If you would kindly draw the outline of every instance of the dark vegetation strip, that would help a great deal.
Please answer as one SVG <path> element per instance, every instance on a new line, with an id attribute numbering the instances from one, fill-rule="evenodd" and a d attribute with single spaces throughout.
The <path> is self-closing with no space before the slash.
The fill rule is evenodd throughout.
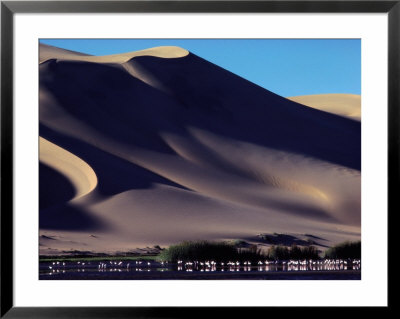
<path id="1" fill-rule="evenodd" d="M 67 261 L 100 261 L 117 260 L 126 261 L 145 260 L 177 262 L 178 260 L 187 261 L 201 261 L 212 260 L 217 262 L 240 261 L 247 261 L 256 262 L 262 260 L 296 260 L 311 259 L 316 260 L 321 259 L 319 252 L 315 246 L 310 246 L 300 247 L 296 245 L 289 246 L 278 245 L 274 245 L 269 248 L 267 252 L 263 252 L 255 245 L 248 248 L 240 248 L 235 243 L 229 242 L 190 241 L 186 241 L 172 246 L 161 251 L 160 254 L 150 254 L 130 256 L 122 255 L 86 256 L 40 256 L 39 261 L 42 262 Z M 355 242 L 347 242 L 341 243 L 330 248 L 325 251 L 323 258 L 330 259 L 361 259 L 361 241 Z"/>
<path id="2" fill-rule="evenodd" d="M 326 250 L 325 253 L 324 258 L 333 259 L 349 259 L 347 258 L 356 259 L 361 259 L 361 241 L 354 242 L 350 242 L 349 241 L 342 243 L 332 247 Z"/>

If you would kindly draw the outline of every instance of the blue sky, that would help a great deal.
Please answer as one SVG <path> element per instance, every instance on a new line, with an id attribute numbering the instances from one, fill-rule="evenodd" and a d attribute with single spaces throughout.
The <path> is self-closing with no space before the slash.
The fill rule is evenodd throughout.
<path id="1" fill-rule="evenodd" d="M 361 40 L 357 39 L 241 39 L 151 39 L 145 40 L 131 39 L 43 39 L 39 42 L 67 49 L 94 55 L 105 55 L 139 50 L 157 46 L 168 45 L 180 46 L 201 57 L 269 90 L 286 97 L 300 95 L 331 93 L 344 93 L 361 94 Z"/>

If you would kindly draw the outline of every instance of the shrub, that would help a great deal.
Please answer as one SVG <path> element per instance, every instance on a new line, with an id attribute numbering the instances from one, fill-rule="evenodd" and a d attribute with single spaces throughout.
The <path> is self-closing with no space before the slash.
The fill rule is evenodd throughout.
<path id="1" fill-rule="evenodd" d="M 335 258 L 344 259 L 360 259 L 361 257 L 361 241 L 351 242 L 350 241 L 346 241 L 346 242 L 341 243 L 332 247 L 327 250 L 326 249 L 325 256 L 323 257 L 330 259 L 337 259 Z"/>
<path id="2" fill-rule="evenodd" d="M 289 251 L 288 247 L 283 246 L 279 245 L 280 246 L 271 246 L 269 250 L 268 251 L 268 258 L 274 260 L 285 260 L 289 259 Z"/>
<path id="3" fill-rule="evenodd" d="M 266 258 L 266 257 L 262 252 L 256 245 L 254 245 L 247 249 L 239 249 L 238 252 L 237 260 L 242 261 L 247 261 L 256 262 Z"/>
<path id="4" fill-rule="evenodd" d="M 319 259 L 319 253 L 316 247 L 314 246 L 306 246 L 301 249 L 301 259 Z"/>
<path id="5" fill-rule="evenodd" d="M 319 259 L 318 250 L 313 246 L 308 246 L 300 248 L 296 245 L 292 245 L 289 249 L 289 247 L 278 245 L 280 246 L 271 246 L 267 253 L 268 259 L 275 260 L 284 260 L 293 259 L 297 260 L 304 259 Z"/>
<path id="6" fill-rule="evenodd" d="M 247 249 L 243 248 L 238 250 L 233 244 L 222 242 L 194 241 L 187 241 L 171 246 L 163 251 L 158 258 L 160 260 L 174 262 L 178 260 L 189 261 L 193 261 L 197 260 L 200 261 L 213 260 L 218 262 L 237 261 L 243 261 L 247 260 L 252 261 L 259 260 L 263 257 L 260 251 L 256 248 Z"/>

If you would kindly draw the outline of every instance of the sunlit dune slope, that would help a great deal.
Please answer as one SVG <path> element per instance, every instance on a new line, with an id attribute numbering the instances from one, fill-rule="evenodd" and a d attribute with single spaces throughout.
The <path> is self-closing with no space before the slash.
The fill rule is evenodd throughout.
<path id="1" fill-rule="evenodd" d="M 58 239 L 42 241 L 41 252 L 59 253 L 67 250 L 121 251 L 147 245 L 168 245 L 182 240 L 203 239 L 255 238 L 258 233 L 275 232 L 318 235 L 330 244 L 360 238 L 360 181 L 361 139 L 360 122 L 292 102 L 241 78 L 183 49 L 175 47 L 162 47 L 110 57 L 96 57 L 49 55 L 49 47 L 40 48 L 46 52 L 40 65 L 40 136 L 77 157 L 92 170 L 98 184 L 88 188 L 69 177 L 71 184 L 86 190 L 82 196 L 61 196 L 58 205 L 40 211 L 41 234 Z M 67 176 L 62 167 L 57 167 L 57 171 Z"/>
<path id="2" fill-rule="evenodd" d="M 361 121 L 361 96 L 353 94 L 318 94 L 316 95 L 309 95 L 290 97 L 288 99 L 307 106 L 342 116 L 344 116 L 356 120 Z"/>
<path id="3" fill-rule="evenodd" d="M 77 156 L 54 144 L 41 137 L 40 136 L 39 141 L 40 158 L 39 156 L 40 163 L 54 170 L 65 177 L 71 184 L 75 191 L 75 195 L 74 198 L 79 198 L 91 192 L 97 186 L 97 178 L 95 173 L 91 167 Z"/>

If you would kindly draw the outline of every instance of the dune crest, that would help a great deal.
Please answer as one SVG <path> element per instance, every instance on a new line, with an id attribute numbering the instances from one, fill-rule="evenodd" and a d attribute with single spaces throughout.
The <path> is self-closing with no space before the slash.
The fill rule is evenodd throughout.
<path id="1" fill-rule="evenodd" d="M 119 54 L 100 56 L 93 56 L 81 53 L 49 46 L 41 43 L 40 46 L 39 63 L 42 63 L 50 59 L 64 60 L 81 61 L 97 63 L 124 63 L 136 57 L 143 56 L 150 56 L 162 58 L 180 58 L 189 54 L 188 50 L 175 46 L 162 46 Z"/>
<path id="2" fill-rule="evenodd" d="M 89 55 L 82 53 L 69 50 L 63 49 L 45 44 L 41 43 L 39 43 L 39 64 L 50 59 L 67 59 L 69 58 L 74 59 L 78 59 L 81 57 L 85 57 L 85 56 L 89 57 Z"/>

